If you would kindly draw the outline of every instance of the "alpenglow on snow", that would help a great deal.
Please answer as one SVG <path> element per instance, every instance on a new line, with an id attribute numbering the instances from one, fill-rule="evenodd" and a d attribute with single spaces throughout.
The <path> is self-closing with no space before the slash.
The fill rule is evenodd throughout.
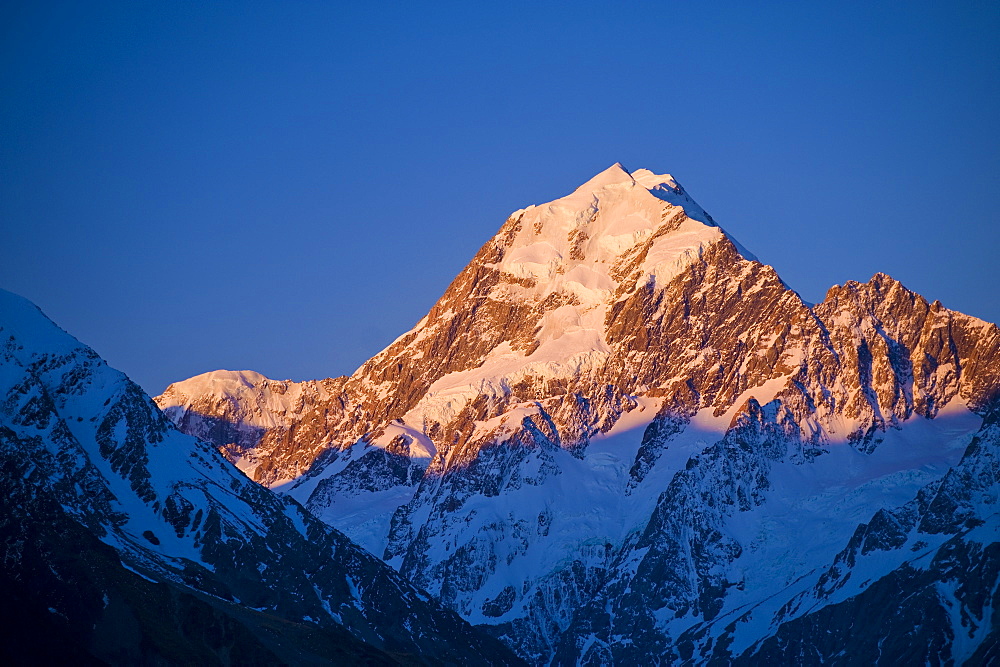
<path id="1" fill-rule="evenodd" d="M 998 650 L 992 612 L 997 581 L 997 414 L 1000 389 L 1000 337 L 997 327 L 928 301 L 884 274 L 832 287 L 821 304 L 810 305 L 728 234 L 671 177 L 614 165 L 563 198 L 515 211 L 461 272 L 423 319 L 351 376 L 301 383 L 270 380 L 254 373 L 217 371 L 171 385 L 156 401 L 182 430 L 210 441 L 251 478 L 297 501 L 465 618 L 535 664 L 632 664 L 642 661 L 784 661 L 808 654 L 824 661 L 895 660 L 982 662 Z"/>

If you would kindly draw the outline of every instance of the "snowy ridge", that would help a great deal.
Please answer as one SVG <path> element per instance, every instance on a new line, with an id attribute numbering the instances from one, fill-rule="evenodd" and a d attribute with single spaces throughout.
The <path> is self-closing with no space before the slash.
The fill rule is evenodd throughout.
<path id="1" fill-rule="evenodd" d="M 495 269 L 502 275 L 486 297 L 499 302 L 540 304 L 555 300 L 559 306 L 543 309 L 530 340 L 515 348 L 506 340 L 486 354 L 475 367 L 439 377 L 418 404 L 403 416 L 403 421 L 421 429 L 429 422 L 450 423 L 476 396 L 509 394 L 509 388 L 528 378 L 551 380 L 578 378 L 601 368 L 610 350 L 605 334 L 607 316 L 612 304 L 639 288 L 666 284 L 703 256 L 706 248 L 728 237 L 669 175 L 658 175 L 644 168 L 630 175 L 618 162 L 577 188 L 572 194 L 546 204 L 516 211 L 511 216 L 514 234 L 505 239 L 502 257 L 499 262 L 483 264 L 485 269 Z M 418 325 L 415 339 L 408 347 L 416 358 L 423 354 L 417 349 L 423 337 Z M 622 269 L 634 262 L 634 272 L 626 274 Z"/>
<path id="2" fill-rule="evenodd" d="M 104 589 L 105 602 L 84 618 L 77 600 L 94 592 L 100 580 L 68 580 L 58 572 L 81 554 L 50 555 L 59 543 L 34 545 L 40 531 L 33 523 L 60 507 L 52 521 L 61 522 L 63 534 L 88 534 L 113 548 L 122 569 L 220 609 L 241 605 L 287 620 L 288 632 L 323 631 L 346 642 L 340 656 L 378 655 L 383 651 L 405 651 L 502 664 L 514 661 L 502 647 L 474 632 L 338 532 L 319 523 L 300 506 L 248 480 L 208 444 L 179 432 L 129 378 L 107 366 L 94 352 L 55 326 L 32 303 L 0 290 L 0 453 L 9 510 L 0 515 L 6 534 L 23 536 L 5 544 L 5 549 L 37 549 L 50 560 L 37 575 L 23 559 L 10 560 L 19 587 L 56 574 L 56 579 L 73 590 L 47 602 L 85 637 L 106 620 L 101 610 L 118 589 Z M 223 611 L 220 620 L 241 632 L 264 617 Z M 93 562 L 109 562 L 105 553 L 92 546 L 87 572 L 93 572 Z M 144 604 L 127 598 L 110 619 Z M 174 651 L 168 643 L 150 649 L 153 638 L 132 651 Z M 298 649 L 278 639 L 278 650 L 293 655 Z M 80 650 L 91 651 L 103 641 L 99 636 Z M 122 645 L 110 651 L 123 651 L 128 633 L 119 627 Z M 139 612 L 139 622 L 163 611 Z M 402 618 L 412 630 L 395 628 Z"/>
<path id="3" fill-rule="evenodd" d="M 272 380 L 256 372 L 217 370 L 171 384 L 155 401 L 170 420 L 181 427 L 186 433 L 211 441 L 223 444 L 223 450 L 233 463 L 246 474 L 252 475 L 259 463 L 254 449 L 266 432 L 283 431 L 319 403 L 330 398 L 333 383 L 329 381 L 314 381 L 300 382 Z"/>
<path id="4" fill-rule="evenodd" d="M 242 410 L 243 415 L 240 421 L 249 426 L 264 429 L 282 426 L 288 423 L 288 416 L 301 412 L 306 401 L 328 398 L 329 392 L 322 382 L 311 382 L 275 381 L 253 371 L 237 371 L 217 370 L 193 377 L 181 382 L 171 384 L 156 400 L 173 421 L 180 422 L 186 412 L 197 412 L 200 406 L 212 402 L 217 404 L 226 403 L 234 409 Z"/>
<path id="5" fill-rule="evenodd" d="M 634 664 L 655 659 L 739 661 L 763 652 L 779 662 L 789 659 L 785 633 L 796 632 L 805 643 L 817 613 L 837 613 L 851 598 L 833 596 L 824 577 L 862 526 L 947 484 L 983 439 L 1000 385 L 1000 330 L 930 302 L 883 274 L 832 288 L 823 303 L 807 304 L 775 274 L 727 236 L 670 176 L 614 165 L 561 199 L 516 211 L 459 275 L 427 316 L 351 376 L 328 385 L 330 397 L 264 433 L 252 449 L 255 478 L 299 500 L 472 622 L 481 625 L 534 664 Z M 851 587 L 854 596 L 872 595 L 911 561 L 898 552 Z M 927 599 L 928 609 L 965 604 L 979 629 L 990 614 L 956 599 L 954 593 Z M 935 653 L 941 660 L 973 655 L 985 640 L 979 639 Z M 926 542 L 935 548 L 966 549 L 965 533 L 952 531 L 947 539 Z M 946 637 L 943 622 L 926 628 L 929 637 Z M 813 603 L 787 607 L 810 589 Z M 830 635 L 844 637 L 850 626 L 830 626 Z M 987 524 L 996 513 L 976 510 Z"/>

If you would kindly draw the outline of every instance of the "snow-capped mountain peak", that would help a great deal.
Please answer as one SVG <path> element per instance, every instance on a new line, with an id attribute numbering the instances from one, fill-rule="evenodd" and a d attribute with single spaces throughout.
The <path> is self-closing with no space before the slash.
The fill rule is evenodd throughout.
<path id="1" fill-rule="evenodd" d="M 420 348 L 460 312 L 469 299 L 479 302 L 480 321 L 487 312 L 494 312 L 501 337 L 485 331 L 481 341 L 488 346 L 477 360 L 440 368 L 445 372 L 432 378 L 425 395 L 396 418 L 418 430 L 428 423 L 448 423 L 477 396 L 503 397 L 526 378 L 535 377 L 555 381 L 594 376 L 605 363 L 611 350 L 607 338 L 609 316 L 615 306 L 641 290 L 663 288 L 720 242 L 731 250 L 715 253 L 726 261 L 747 262 L 740 250 L 671 177 L 643 169 L 631 174 L 617 162 L 565 197 L 515 212 L 422 323 L 386 351 L 402 346 L 408 358 L 422 358 L 428 353 Z M 514 321 L 508 319 L 514 310 L 520 314 Z M 467 340 L 477 333 L 466 331 Z"/>
<path id="2" fill-rule="evenodd" d="M 768 266 L 760 263 L 721 229 L 672 177 L 613 165 L 564 197 L 516 211 L 468 264 L 422 320 L 348 378 L 325 381 L 326 397 L 243 445 L 255 478 L 288 493 L 472 621 L 486 627 L 538 664 L 622 664 L 747 659 L 764 643 L 778 663 L 793 657 L 768 623 L 809 628 L 812 610 L 842 601 L 828 590 L 845 582 L 856 560 L 873 549 L 896 549 L 892 559 L 870 559 L 855 593 L 921 549 L 932 555 L 945 538 L 927 538 L 920 516 L 941 517 L 957 502 L 970 523 L 947 524 L 969 564 L 989 561 L 980 537 L 963 543 L 966 526 L 998 531 L 989 501 L 997 479 L 986 474 L 973 498 L 952 483 L 985 468 L 997 443 L 995 406 L 1000 379 L 1000 330 L 930 302 L 885 275 L 831 289 L 822 304 L 807 304 Z M 921 637 L 980 636 L 989 621 L 984 605 L 944 593 L 927 608 L 949 608 L 958 625 L 930 624 Z M 938 569 L 927 589 L 953 591 L 964 575 Z M 853 631 L 853 617 L 830 625 L 840 642 Z M 857 545 L 852 534 L 878 534 L 881 546 Z M 940 486 L 948 495 L 930 512 Z M 973 655 L 962 647 L 943 657 Z M 821 654 L 834 660 L 839 645 Z M 807 540 L 795 532 L 820 530 Z"/>
<path id="3" fill-rule="evenodd" d="M 593 193 L 607 186 L 631 186 L 636 182 L 630 172 L 619 162 L 617 162 L 597 174 L 576 188 L 575 192 Z"/>

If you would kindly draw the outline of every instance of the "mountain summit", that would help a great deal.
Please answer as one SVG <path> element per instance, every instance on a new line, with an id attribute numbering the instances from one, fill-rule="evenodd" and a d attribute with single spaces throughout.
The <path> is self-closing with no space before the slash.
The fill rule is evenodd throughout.
<path id="1" fill-rule="evenodd" d="M 822 304 L 810 305 L 719 227 L 673 178 L 615 164 L 563 198 L 515 211 L 467 265 L 424 318 L 351 376 L 300 384 L 216 373 L 171 385 L 156 401 L 183 430 L 210 440 L 254 479 L 293 497 L 466 618 L 538 664 L 633 664 L 640 661 L 791 660 L 807 653 L 821 660 L 841 659 L 844 645 L 924 661 L 982 659 L 999 645 L 991 617 L 997 581 L 997 414 L 1000 391 L 1000 333 L 995 326 L 931 303 L 884 274 L 831 288 Z M 882 623 L 881 612 L 909 618 L 908 596 L 919 601 L 923 624 Z"/>

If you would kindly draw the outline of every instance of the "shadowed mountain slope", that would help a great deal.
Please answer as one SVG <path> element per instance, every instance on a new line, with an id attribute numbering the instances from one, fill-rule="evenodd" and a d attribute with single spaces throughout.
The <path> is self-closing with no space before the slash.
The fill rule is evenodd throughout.
<path id="1" fill-rule="evenodd" d="M 0 471 L 5 491 L 0 519 L 4 582 L 7 593 L 4 654 L 15 663 L 84 656 L 110 663 L 320 664 L 331 661 L 376 664 L 509 664 L 519 662 L 500 643 L 483 635 L 338 532 L 315 519 L 291 499 L 277 495 L 246 478 L 209 445 L 178 431 L 135 384 L 106 365 L 94 352 L 58 328 L 28 301 L 0 290 Z"/>

